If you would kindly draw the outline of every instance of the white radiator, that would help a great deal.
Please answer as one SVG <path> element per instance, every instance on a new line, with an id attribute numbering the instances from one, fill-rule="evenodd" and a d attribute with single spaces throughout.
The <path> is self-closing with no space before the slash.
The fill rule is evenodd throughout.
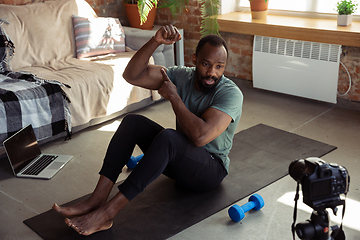
<path id="1" fill-rule="evenodd" d="M 341 50 L 341 45 L 329 44 L 277 38 L 259 36 L 255 36 L 253 50 L 253 83 L 254 87 L 267 90 L 298 96 L 327 102 L 336 103 L 338 80 L 339 65 Z"/>

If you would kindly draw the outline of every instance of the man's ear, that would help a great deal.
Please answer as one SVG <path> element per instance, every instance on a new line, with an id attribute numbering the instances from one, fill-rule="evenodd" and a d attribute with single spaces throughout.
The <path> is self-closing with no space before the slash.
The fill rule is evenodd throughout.
<path id="1" fill-rule="evenodd" d="M 196 65 L 196 54 L 194 53 L 192 57 L 193 57 L 193 64 Z"/>

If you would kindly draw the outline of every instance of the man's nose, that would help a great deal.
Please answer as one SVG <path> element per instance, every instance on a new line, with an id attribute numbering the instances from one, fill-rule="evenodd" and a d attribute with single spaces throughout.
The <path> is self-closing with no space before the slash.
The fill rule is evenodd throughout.
<path id="1" fill-rule="evenodd" d="M 215 69 L 214 65 L 213 67 L 212 65 L 211 68 L 210 66 L 207 72 L 207 75 L 210 76 L 214 76 L 216 72 Z"/>

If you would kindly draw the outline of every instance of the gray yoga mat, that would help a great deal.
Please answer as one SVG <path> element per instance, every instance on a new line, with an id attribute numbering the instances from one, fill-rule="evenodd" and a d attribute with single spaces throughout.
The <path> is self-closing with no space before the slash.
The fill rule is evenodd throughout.
<path id="1" fill-rule="evenodd" d="M 230 154 L 231 161 L 229 174 L 218 188 L 208 192 L 192 192 L 177 186 L 174 181 L 162 175 L 152 183 L 140 194 L 124 207 L 116 217 L 112 228 L 86 237 L 80 235 L 64 223 L 64 218 L 53 210 L 37 215 L 23 222 L 44 239 L 99 239 L 103 240 L 108 239 L 164 239 L 168 238 L 244 198 L 254 193 L 288 174 L 288 167 L 292 160 L 309 157 L 320 157 L 336 149 L 336 147 L 262 124 L 260 124 L 237 133 L 234 138 L 234 144 Z M 85 196 L 64 205 L 73 204 L 89 197 Z M 118 188 L 114 188 L 111 195 L 116 194 Z"/>

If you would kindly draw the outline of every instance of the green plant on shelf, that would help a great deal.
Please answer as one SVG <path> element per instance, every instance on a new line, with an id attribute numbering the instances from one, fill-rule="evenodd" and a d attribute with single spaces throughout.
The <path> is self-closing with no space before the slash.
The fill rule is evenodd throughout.
<path id="1" fill-rule="evenodd" d="M 357 9 L 358 3 L 353 2 L 352 0 L 342 0 L 337 2 L 336 9 L 335 9 L 339 15 L 350 15 L 356 11 Z"/>

